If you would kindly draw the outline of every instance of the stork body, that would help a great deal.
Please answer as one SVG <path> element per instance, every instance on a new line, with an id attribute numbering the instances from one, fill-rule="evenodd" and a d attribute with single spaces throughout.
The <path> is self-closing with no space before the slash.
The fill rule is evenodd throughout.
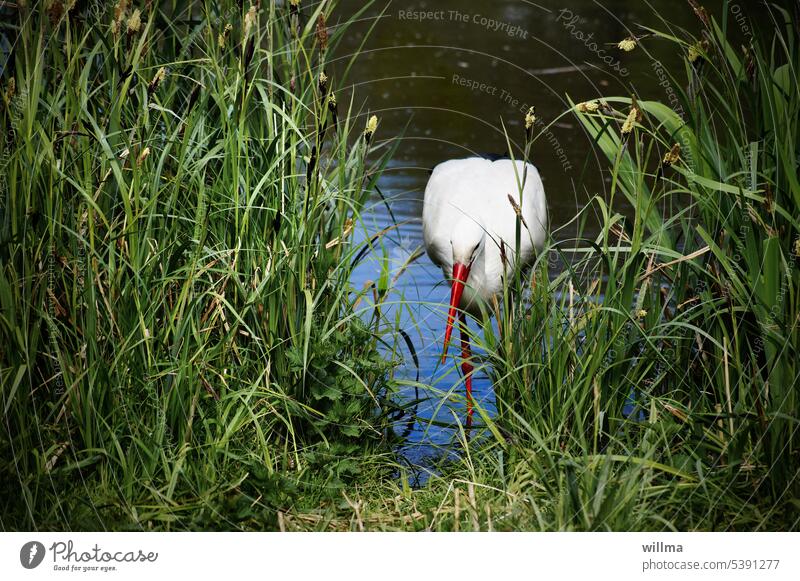
<path id="1" fill-rule="evenodd" d="M 441 268 L 446 278 L 451 281 L 451 294 L 443 358 L 446 354 L 455 319 L 459 317 L 462 349 L 462 368 L 465 378 L 468 406 L 468 424 L 472 416 L 470 348 L 465 313 L 479 317 L 481 303 L 487 304 L 502 290 L 503 280 L 515 263 L 517 213 L 509 198 L 513 199 L 522 217 L 519 265 L 524 266 L 531 263 L 544 244 L 547 226 L 547 211 L 544 190 L 538 171 L 532 164 L 504 159 L 494 161 L 477 157 L 447 161 L 436 166 L 425 189 L 423 212 L 423 236 L 427 252 L 432 261 Z"/>

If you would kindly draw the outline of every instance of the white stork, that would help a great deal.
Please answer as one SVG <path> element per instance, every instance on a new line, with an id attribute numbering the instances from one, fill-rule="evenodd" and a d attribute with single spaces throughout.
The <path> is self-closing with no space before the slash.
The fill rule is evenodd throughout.
<path id="1" fill-rule="evenodd" d="M 492 160 L 478 157 L 446 161 L 435 167 L 425 189 L 423 212 L 423 235 L 427 252 L 433 262 L 442 269 L 446 278 L 451 281 L 451 296 L 442 358 L 444 363 L 456 315 L 459 317 L 462 352 L 462 368 L 466 385 L 469 426 L 473 414 L 471 353 L 465 313 L 480 317 L 480 303 L 488 304 L 502 290 L 503 280 L 515 263 L 517 209 L 521 216 L 520 256 L 519 265 L 523 267 L 531 263 L 544 244 L 548 220 L 545 194 L 539 173 L 532 164 L 508 159 Z M 501 246 L 505 255 L 505 265 L 501 255 Z"/>

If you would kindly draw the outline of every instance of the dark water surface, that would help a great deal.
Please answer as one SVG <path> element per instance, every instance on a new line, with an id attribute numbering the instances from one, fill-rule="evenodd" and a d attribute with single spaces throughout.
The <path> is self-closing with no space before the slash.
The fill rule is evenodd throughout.
<path id="1" fill-rule="evenodd" d="M 348 59 L 364 45 L 345 82 L 357 90 L 353 106 L 361 115 L 357 123 L 365 123 L 369 113 L 380 118 L 375 144 L 389 145 L 388 140 L 400 139 L 399 148 L 379 185 L 387 202 L 376 199 L 365 217 L 371 234 L 399 222 L 355 272 L 356 288 L 387 275 L 392 279 L 422 245 L 421 213 L 424 188 L 432 167 L 445 160 L 482 153 L 502 153 L 508 150 L 504 126 L 517 156 L 522 145 L 525 111 L 533 104 L 545 130 L 532 146 L 531 160 L 540 171 L 547 194 L 552 235 L 558 240 L 572 239 L 576 230 L 569 223 L 593 196 L 606 194 L 605 163 L 592 148 L 590 139 L 569 113 L 568 95 L 575 103 L 602 96 L 630 96 L 668 101 L 667 88 L 661 85 L 654 64 L 658 60 L 668 67 L 682 66 L 671 45 L 651 38 L 628 54 L 615 47 L 625 37 L 644 34 L 640 24 L 667 31 L 659 12 L 672 23 L 697 33 L 700 24 L 686 2 L 659 0 L 649 3 L 612 0 L 561 3 L 506 0 L 486 2 L 448 0 L 444 1 L 378 3 L 363 14 L 338 47 L 332 72 L 341 76 Z M 410 382 L 402 396 L 415 398 L 414 380 L 433 387 L 418 390 L 426 401 L 417 408 L 420 417 L 411 431 L 407 457 L 418 462 L 453 440 L 455 430 L 429 424 L 429 417 L 444 422 L 464 421 L 463 383 L 453 358 L 443 365 L 440 361 L 449 288 L 425 254 L 404 269 L 389 297 L 383 314 L 400 320 L 419 357 L 419 371 L 401 339 L 399 344 L 406 359 L 397 376 Z M 493 406 L 492 387 L 485 373 L 477 374 L 474 383 L 476 401 L 491 413 Z M 363 1 L 343 0 L 337 10 L 340 20 L 362 8 Z M 596 222 L 590 219 L 582 235 L 592 238 L 596 233 Z M 341 108 L 350 98 L 339 98 Z"/>

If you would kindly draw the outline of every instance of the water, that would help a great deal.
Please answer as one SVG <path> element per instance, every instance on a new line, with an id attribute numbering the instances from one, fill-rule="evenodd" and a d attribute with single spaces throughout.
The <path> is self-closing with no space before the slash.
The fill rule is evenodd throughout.
<path id="1" fill-rule="evenodd" d="M 564 4 L 518 0 L 495 0 L 488 2 L 446 0 L 434 2 L 384 2 L 370 8 L 348 32 L 336 52 L 333 74 L 341 74 L 349 58 L 365 43 L 346 80 L 356 88 L 354 106 L 364 124 L 369 113 L 380 118 L 375 144 L 399 137 L 401 145 L 379 184 L 387 202 L 376 198 L 365 216 L 369 234 L 400 223 L 354 272 L 356 288 L 380 279 L 384 266 L 394 275 L 422 245 L 421 213 L 424 188 L 433 166 L 447 159 L 507 151 L 506 131 L 517 156 L 522 144 L 525 111 L 533 104 L 543 125 L 553 124 L 534 144 L 530 158 L 540 171 L 548 198 L 551 230 L 556 239 L 567 240 L 576 234 L 572 220 L 594 195 L 608 196 L 607 164 L 573 116 L 561 114 L 569 108 L 568 95 L 575 103 L 606 95 L 630 95 L 667 102 L 668 96 L 654 69 L 655 58 L 668 68 L 679 63 L 680 55 L 662 52 L 669 46 L 653 38 L 642 41 L 650 56 L 640 47 L 628 54 L 616 49 L 616 43 L 632 34 L 643 34 L 637 23 L 665 30 L 657 15 L 660 10 L 673 23 L 698 33 L 699 22 L 686 3 L 658 0 L 651 3 L 579 0 Z M 429 424 L 428 418 L 447 423 L 464 422 L 463 382 L 452 358 L 443 366 L 440 361 L 449 291 L 438 268 L 424 254 L 405 268 L 389 298 L 385 313 L 392 321 L 397 316 L 417 351 L 419 370 L 413 363 L 409 350 L 404 347 L 405 361 L 397 378 L 434 386 L 418 394 L 427 400 L 417 409 L 420 419 L 411 429 L 406 455 L 413 462 L 421 462 L 451 442 L 456 430 Z M 474 376 L 475 400 L 491 414 L 494 406 L 491 385 L 485 372 Z M 338 7 L 339 19 L 363 7 L 360 0 L 345 0 Z M 592 238 L 597 233 L 596 218 L 591 215 L 583 235 Z M 412 400 L 417 394 L 410 384 L 401 396 Z M 339 98 L 340 107 L 350 98 Z"/>

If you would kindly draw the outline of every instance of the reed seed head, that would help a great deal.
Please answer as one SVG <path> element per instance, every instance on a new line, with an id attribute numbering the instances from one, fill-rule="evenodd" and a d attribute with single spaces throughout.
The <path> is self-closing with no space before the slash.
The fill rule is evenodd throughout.
<path id="1" fill-rule="evenodd" d="M 61 18 L 64 15 L 65 11 L 63 3 L 59 0 L 53 0 L 47 5 L 46 9 L 50 22 L 55 25 Z"/>
<path id="2" fill-rule="evenodd" d="M 536 122 L 535 110 L 535 106 L 531 106 L 526 114 L 525 119 L 525 126 L 526 130 L 530 130 Z"/>
<path id="3" fill-rule="evenodd" d="M 533 128 L 537 120 L 535 113 L 535 107 L 531 106 L 528 110 L 525 116 L 524 120 L 525 124 L 525 128 L 526 144 L 530 142 L 533 132 Z"/>
<path id="4" fill-rule="evenodd" d="M 705 8 L 696 2 L 696 0 L 688 0 L 689 3 L 696 15 L 706 27 L 710 27 L 710 20 L 707 12 Z"/>
<path id="5" fill-rule="evenodd" d="M 687 57 L 690 63 L 695 63 L 699 59 L 704 59 L 704 55 L 708 47 L 708 43 L 706 40 L 702 40 L 695 43 L 689 47 Z"/>
<path id="6" fill-rule="evenodd" d="M 764 207 L 767 212 L 771 214 L 774 213 L 774 199 L 771 188 L 768 183 L 765 188 Z"/>
<path id="7" fill-rule="evenodd" d="M 626 52 L 632 51 L 636 46 L 636 41 L 633 37 L 629 37 L 617 43 L 618 48 Z"/>
<path id="8" fill-rule="evenodd" d="M 323 51 L 327 49 L 328 45 L 329 36 L 326 24 L 325 14 L 321 13 L 318 18 L 316 26 L 316 34 L 320 49 Z"/>
<path id="9" fill-rule="evenodd" d="M 131 16 L 128 20 L 127 25 L 127 31 L 129 35 L 135 34 L 139 32 L 141 28 L 141 14 L 139 9 L 135 9 Z"/>
<path id="10" fill-rule="evenodd" d="M 368 119 L 364 133 L 365 142 L 369 143 L 377 128 L 378 123 L 378 119 L 376 115 L 373 115 Z"/>
<path id="11" fill-rule="evenodd" d="M 326 103 L 327 101 L 327 107 L 332 116 L 334 127 L 335 128 L 337 124 L 337 114 L 338 116 L 337 101 L 335 95 L 332 93 L 330 93 L 327 98 Z"/>
<path id="12" fill-rule="evenodd" d="M 222 32 L 218 36 L 218 45 L 221 50 L 225 48 L 226 41 L 229 34 L 233 27 L 229 24 L 226 24 Z"/>
<path id="13" fill-rule="evenodd" d="M 148 94 L 151 94 L 156 91 L 159 85 L 163 80 L 166 76 L 167 72 L 165 67 L 160 67 L 156 73 L 148 86 Z"/>
<path id="14" fill-rule="evenodd" d="M 675 143 L 672 147 L 670 151 L 666 153 L 661 163 L 665 166 L 670 166 L 676 163 L 680 160 L 681 147 L 679 143 Z"/>
<path id="15" fill-rule="evenodd" d="M 635 98 L 633 98 L 631 108 L 629 113 L 626 119 L 623 124 L 621 131 L 623 135 L 627 135 L 634 129 L 635 123 L 641 121 L 642 117 L 641 113 L 636 102 Z"/>
<path id="16" fill-rule="evenodd" d="M 249 36 L 251 30 L 255 23 L 257 11 L 256 6 L 251 5 L 248 11 L 245 16 L 244 21 L 244 28 L 243 39 L 246 40 Z"/>
<path id="17" fill-rule="evenodd" d="M 522 213 L 521 208 L 512 195 L 507 193 L 507 198 L 511 205 L 515 213 L 527 230 L 529 228 L 524 217 Z"/>
<path id="18" fill-rule="evenodd" d="M 622 131 L 623 134 L 627 134 L 631 132 L 635 124 L 636 118 L 636 111 L 632 108 L 623 124 Z"/>
<path id="19" fill-rule="evenodd" d="M 125 17 L 127 10 L 127 0 L 119 0 L 115 6 L 114 13 L 114 17 L 112 21 L 111 27 L 113 35 L 116 36 L 119 34 L 122 22 Z"/>
<path id="20" fill-rule="evenodd" d="M 149 146 L 143 149 L 140 153 L 137 159 L 136 163 L 137 167 L 140 167 L 150 154 L 151 151 Z"/>
<path id="21" fill-rule="evenodd" d="M 128 4 L 127 0 L 119 0 L 115 6 L 114 18 L 117 22 L 121 21 L 125 14 L 127 10 L 127 4 Z"/>
<path id="22" fill-rule="evenodd" d="M 584 102 L 578 103 L 576 106 L 576 110 L 582 113 L 592 113 L 598 111 L 600 107 L 599 101 L 595 100 L 594 101 Z"/>

